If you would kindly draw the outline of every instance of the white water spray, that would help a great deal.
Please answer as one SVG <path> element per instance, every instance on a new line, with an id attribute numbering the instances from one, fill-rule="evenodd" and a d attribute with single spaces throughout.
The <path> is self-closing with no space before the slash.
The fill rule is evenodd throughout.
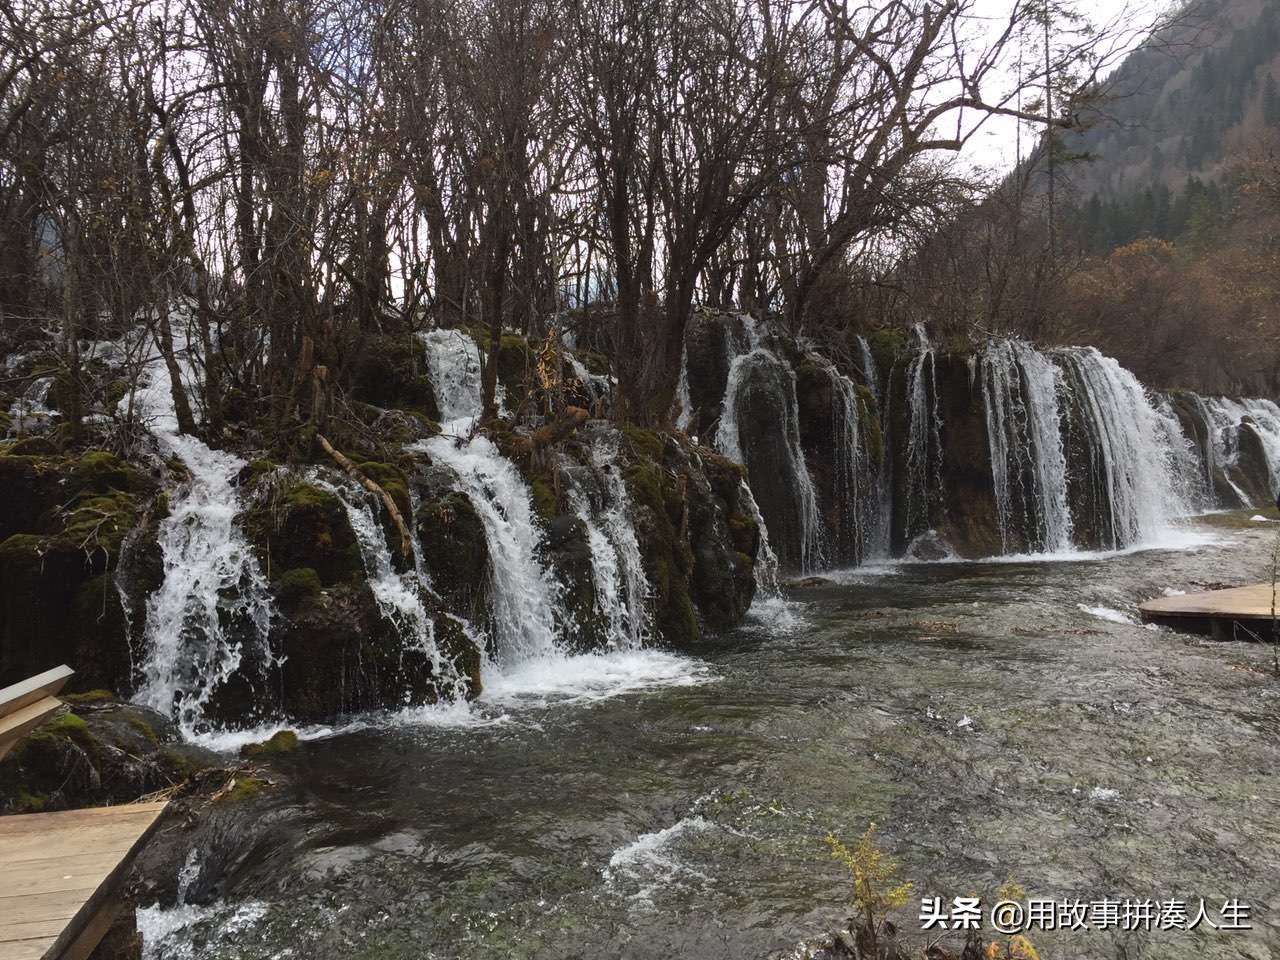
<path id="1" fill-rule="evenodd" d="M 1070 549 L 1072 542 L 1072 520 L 1069 508 L 1066 459 L 1063 448 L 1058 401 L 1061 373 L 1045 355 L 1020 340 L 991 340 L 981 357 L 982 383 L 992 472 L 1003 551 L 1008 553 L 1016 546 L 1016 533 L 1021 532 L 1027 551 L 1056 553 Z"/>

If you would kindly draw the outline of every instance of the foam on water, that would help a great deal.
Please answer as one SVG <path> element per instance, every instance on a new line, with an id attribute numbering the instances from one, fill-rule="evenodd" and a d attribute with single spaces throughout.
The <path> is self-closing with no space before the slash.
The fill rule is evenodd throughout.
<path id="1" fill-rule="evenodd" d="M 629 899 L 650 902 L 660 889 L 694 880 L 709 883 L 710 878 L 683 863 L 672 849 L 683 836 L 714 830 L 715 824 L 699 816 L 684 817 L 666 829 L 643 834 L 613 852 L 606 866 L 601 872 L 607 886 L 613 889 L 636 886 Z"/>
<path id="2" fill-rule="evenodd" d="M 525 661 L 504 669 L 486 679 L 485 688 L 478 701 L 482 705 L 497 705 L 506 708 L 534 707 L 597 701 L 656 687 L 691 686 L 708 682 L 714 678 L 709 667 L 700 661 L 658 650 L 640 649 L 574 655 Z"/>
<path id="3" fill-rule="evenodd" d="M 1104 606 L 1089 605 L 1082 603 L 1077 603 L 1078 609 L 1096 618 L 1119 624 L 1136 625 L 1137 621 L 1130 615 L 1116 609 Z"/>

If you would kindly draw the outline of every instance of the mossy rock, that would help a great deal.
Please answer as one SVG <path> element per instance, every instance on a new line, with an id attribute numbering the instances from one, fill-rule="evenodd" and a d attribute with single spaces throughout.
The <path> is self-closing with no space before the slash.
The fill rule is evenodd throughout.
<path id="1" fill-rule="evenodd" d="M 264 477 L 274 472 L 277 468 L 276 462 L 267 458 L 255 458 L 246 465 L 240 472 L 237 479 L 239 484 L 244 487 L 250 487 Z"/>
<path id="2" fill-rule="evenodd" d="M 259 795 L 268 785 L 267 780 L 251 775 L 243 774 L 234 778 L 229 789 L 219 795 L 216 800 L 220 803 L 231 804 L 246 802 Z"/>
<path id="3" fill-rule="evenodd" d="M 487 537 L 484 525 L 469 498 L 454 490 L 437 495 L 425 490 L 416 515 L 416 531 L 422 554 L 422 559 L 436 589 L 444 599 L 449 609 L 463 613 L 469 620 L 478 621 L 487 616 L 488 586 L 490 575 Z"/>
<path id="4" fill-rule="evenodd" d="M 865 334 L 868 345 L 880 371 L 888 370 L 895 362 L 910 353 L 910 334 L 906 329 L 895 327 L 884 327 Z"/>
<path id="5" fill-rule="evenodd" d="M 663 435 L 656 430 L 644 428 L 632 425 L 623 425 L 620 430 L 637 457 L 655 464 L 662 462 L 664 445 Z"/>
<path id="6" fill-rule="evenodd" d="M 208 753 L 176 742 L 176 731 L 167 718 L 147 709 L 128 704 L 83 702 L 77 712 L 64 713 L 52 718 L 20 741 L 0 764 L 0 806 L 15 812 L 36 809 L 60 810 L 109 803 L 126 803 L 162 788 L 181 783 L 188 773 L 211 763 Z M 166 754 L 174 750 L 184 756 L 180 764 Z"/>
<path id="7" fill-rule="evenodd" d="M 384 409 L 401 408 L 421 414 L 431 420 L 440 420 L 434 392 L 426 371 L 425 349 L 421 341 L 411 334 L 370 336 L 362 339 L 351 377 L 351 399 Z"/>
<path id="8" fill-rule="evenodd" d="M 245 514 L 244 525 L 259 552 L 265 568 L 286 570 L 309 569 L 318 577 L 321 587 L 363 578 L 364 571 L 359 549 L 344 506 L 336 495 L 311 483 L 296 481 L 287 486 L 276 501 L 266 497 Z M 295 587 L 310 585 L 301 581 Z"/>
<path id="9" fill-rule="evenodd" d="M 362 473 L 381 487 L 393 499 L 407 521 L 412 511 L 408 488 L 408 482 L 405 472 L 393 464 L 376 461 L 364 461 L 356 464 Z"/>
<path id="10" fill-rule="evenodd" d="M 56 455 L 58 451 L 56 445 L 47 438 L 41 436 L 23 437 L 13 442 L 4 453 L 13 456 L 43 457 Z"/>
<path id="11" fill-rule="evenodd" d="M 535 476 L 530 481 L 530 488 L 534 510 L 543 520 L 549 522 L 555 519 L 560 511 L 559 499 L 556 495 L 552 479 L 547 476 Z"/>
<path id="12" fill-rule="evenodd" d="M 297 749 L 300 741 L 295 731 L 286 729 L 278 731 L 266 740 L 258 743 L 246 744 L 240 748 L 240 756 L 244 758 L 251 758 L 289 753 Z"/>
<path id="13" fill-rule="evenodd" d="M 322 584 L 319 576 L 315 569 L 310 567 L 300 567 L 286 570 L 279 578 L 274 586 L 275 595 L 287 606 L 292 606 L 316 596 L 322 589 Z"/>
<path id="14" fill-rule="evenodd" d="M 60 693 L 58 698 L 69 705 L 85 704 L 100 704 L 113 702 L 117 700 L 116 694 L 109 690 L 99 688 L 77 693 Z"/>
<path id="15" fill-rule="evenodd" d="M 77 458 L 70 460 L 67 465 L 71 473 L 71 481 L 81 491 L 92 491 L 102 494 L 111 490 L 134 491 L 149 486 L 139 471 L 125 463 L 112 452 L 101 450 L 89 450 Z"/>
<path id="16" fill-rule="evenodd" d="M 73 507 L 64 513 L 63 535 L 83 549 L 103 548 L 113 554 L 117 553 L 122 540 L 137 523 L 139 514 L 139 503 L 135 496 L 120 490 L 111 490 L 106 493 L 84 497 Z"/>

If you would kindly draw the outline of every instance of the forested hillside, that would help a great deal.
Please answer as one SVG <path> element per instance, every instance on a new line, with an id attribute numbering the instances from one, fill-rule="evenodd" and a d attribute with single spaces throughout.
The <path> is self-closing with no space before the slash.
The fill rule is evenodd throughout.
<path id="1" fill-rule="evenodd" d="M 1082 115 L 1089 129 L 1062 137 L 1058 152 L 1064 158 L 1063 183 L 1076 208 L 1072 216 L 1089 251 L 1102 253 L 1142 237 L 1203 242 L 1218 228 L 1233 219 L 1240 200 L 1235 169 L 1241 158 L 1280 125 L 1280 4 L 1266 0 L 1217 0 L 1189 4 L 1173 14 L 1171 24 L 1132 53 L 1110 79 L 1104 102 Z"/>

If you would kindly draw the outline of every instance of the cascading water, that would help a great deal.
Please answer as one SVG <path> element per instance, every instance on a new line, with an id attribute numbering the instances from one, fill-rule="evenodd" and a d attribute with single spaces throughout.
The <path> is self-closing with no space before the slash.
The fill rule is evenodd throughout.
<path id="1" fill-rule="evenodd" d="M 863 412 L 855 384 L 827 359 L 811 352 L 808 358 L 828 375 L 832 387 L 831 421 L 834 515 L 832 529 L 828 531 L 827 540 L 837 560 L 861 563 L 865 557 L 878 550 L 883 539 L 881 501 L 878 485 L 879 474 L 867 448 Z"/>
<path id="2" fill-rule="evenodd" d="M 675 423 L 676 428 L 686 433 L 693 419 L 692 401 L 689 382 L 687 345 L 682 347 L 679 377 L 677 387 L 677 402 L 679 410 Z"/>
<path id="3" fill-rule="evenodd" d="M 170 386 L 163 364 L 157 359 L 148 366 L 136 399 L 137 409 L 165 455 L 178 456 L 191 476 L 175 492 L 169 515 L 160 523 L 159 540 L 165 570 L 162 585 L 147 599 L 141 678 L 136 700 L 174 717 L 185 734 L 207 732 L 206 705 L 233 678 L 249 687 L 253 709 L 236 711 L 245 723 L 263 715 L 276 662 L 268 642 L 273 612 L 267 584 L 252 548 L 234 521 L 241 507 L 235 479 L 246 462 L 228 453 L 214 450 L 196 438 L 179 433 Z"/>
<path id="4" fill-rule="evenodd" d="M 911 538 L 927 530 L 930 524 L 931 502 L 942 488 L 942 469 L 941 418 L 936 378 L 935 350 L 922 323 L 913 328 L 917 341 L 917 350 L 907 369 L 906 391 L 908 410 L 906 536 Z"/>
<path id="5" fill-rule="evenodd" d="M 575 375 L 591 399 L 593 408 L 604 409 L 607 405 L 612 391 L 612 383 L 609 377 L 591 373 L 579 359 L 571 354 L 565 354 L 566 358 Z"/>
<path id="6" fill-rule="evenodd" d="M 31 381 L 21 395 L 10 405 L 9 414 L 13 425 L 11 432 L 19 434 L 26 432 L 32 427 L 42 425 L 59 416 L 58 412 L 48 407 L 48 398 L 53 382 L 53 376 L 42 376 Z"/>
<path id="7" fill-rule="evenodd" d="M 455 428 L 467 427 L 481 416 L 483 408 L 482 393 L 482 363 L 479 350 L 474 340 L 463 331 L 452 329 L 438 329 L 419 334 L 425 346 L 429 376 L 440 414 L 441 423 Z M 504 390 L 499 382 L 496 393 L 499 408 L 503 406 Z"/>
<path id="8" fill-rule="evenodd" d="M 558 631 L 555 614 L 559 591 L 551 575 L 538 558 L 540 531 L 534 517 L 531 489 L 514 465 L 504 457 L 489 438 L 481 435 L 463 443 L 443 434 L 412 445 L 408 449 L 424 452 L 435 462 L 449 466 L 457 477 L 458 487 L 470 500 L 485 527 L 493 574 L 493 601 L 492 616 L 497 656 L 503 664 L 554 655 L 558 652 Z"/>
<path id="9" fill-rule="evenodd" d="M 379 518 L 376 504 L 365 489 L 350 483 L 334 483 L 318 475 L 312 475 L 310 482 L 336 496 L 343 506 L 360 550 L 368 584 L 383 617 L 394 626 L 402 642 L 402 649 L 418 652 L 430 662 L 440 699 L 460 701 L 466 697 L 466 681 L 453 661 L 445 657 L 437 644 L 434 621 L 424 602 L 424 595 L 431 591 L 430 582 L 421 563 L 417 558 L 413 569 L 405 572 L 396 571 L 386 531 Z"/>
<path id="10" fill-rule="evenodd" d="M 1171 445 L 1175 435 L 1182 444 L 1186 442 L 1175 422 L 1172 426 L 1157 412 L 1146 390 L 1130 372 L 1092 348 L 1070 348 L 1055 350 L 1050 354 L 1063 373 L 1073 430 L 1081 434 L 1089 468 L 1080 478 L 1086 489 L 1082 500 L 1099 519 L 1102 546 L 1114 549 L 1152 540 L 1170 527 L 1175 520 L 1191 512 L 1176 477 L 1177 457 Z"/>
<path id="11" fill-rule="evenodd" d="M 1236 466 L 1239 460 L 1239 433 L 1246 418 L 1253 424 L 1267 460 L 1272 496 L 1280 492 L 1280 406 L 1267 399 L 1246 399 L 1238 400 L 1220 397 L 1202 398 L 1212 439 L 1211 450 L 1216 466 L 1230 468 Z M 1232 483 L 1243 504 L 1256 507 L 1269 505 L 1256 503 L 1227 474 L 1228 481 Z"/>
<path id="12" fill-rule="evenodd" d="M 780 563 L 769 542 L 768 533 L 762 514 L 748 484 L 743 482 L 740 489 L 752 518 L 756 522 L 759 533 L 759 540 L 754 568 L 754 577 L 758 597 L 768 600 L 776 599 L 781 597 Z"/>
<path id="13" fill-rule="evenodd" d="M 869 343 L 865 337 L 859 335 L 856 339 L 859 346 L 860 362 L 861 371 L 866 384 L 876 402 L 878 408 L 881 403 L 881 394 L 877 364 Z"/>
<path id="14" fill-rule="evenodd" d="M 807 572 L 821 568 L 824 561 L 822 524 L 816 491 L 800 443 L 798 407 L 794 373 L 788 363 L 763 344 L 763 338 L 753 319 L 743 316 L 743 323 L 749 350 L 735 356 L 730 366 L 715 444 L 722 454 L 752 471 L 744 453 L 739 422 L 740 395 L 755 381 L 776 386 L 775 398 L 780 417 L 776 427 L 784 462 L 781 466 L 790 476 L 798 530 L 795 554 L 800 570 Z"/>
<path id="15" fill-rule="evenodd" d="M 1063 448 L 1058 401 L 1061 375 L 1050 359 L 1025 342 L 1010 340 L 991 341 L 981 356 L 982 383 L 993 480 L 1002 543 L 1005 553 L 1020 546 L 1034 552 L 1061 552 L 1072 546 L 1072 521 L 1068 498 L 1066 457 Z"/>
<path id="16" fill-rule="evenodd" d="M 650 633 L 649 584 L 644 571 L 638 540 L 628 510 L 628 499 L 624 482 L 617 467 L 618 440 L 616 434 L 609 433 L 598 438 L 591 447 L 591 473 L 600 491 L 597 498 L 577 484 L 568 493 L 571 506 L 586 528 L 591 551 L 596 611 L 607 623 L 609 647 L 619 649 L 638 649 L 643 646 Z"/>

